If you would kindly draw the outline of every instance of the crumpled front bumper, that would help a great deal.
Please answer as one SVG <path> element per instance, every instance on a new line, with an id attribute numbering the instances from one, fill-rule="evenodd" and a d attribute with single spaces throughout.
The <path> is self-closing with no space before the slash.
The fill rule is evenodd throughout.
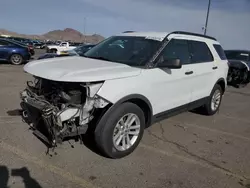
<path id="1" fill-rule="evenodd" d="M 20 97 L 22 101 L 21 106 L 24 111 L 26 115 L 25 120 L 27 123 L 32 124 L 31 128 L 32 127 L 34 131 L 34 134 L 45 142 L 50 146 L 55 146 L 57 142 L 58 143 L 61 143 L 64 137 L 72 136 L 76 136 L 75 135 L 68 132 L 66 133 L 62 133 L 58 128 L 63 125 L 61 125 L 63 120 L 68 116 L 71 116 L 72 113 L 75 113 L 76 109 L 71 109 L 65 110 L 62 112 L 55 108 L 48 102 L 31 96 L 32 92 L 31 93 L 26 89 L 20 93 Z M 76 131 L 81 134 L 85 134 L 87 130 L 88 126 L 84 126 L 80 126 L 82 127 Z"/>
<path id="2" fill-rule="evenodd" d="M 48 120 L 52 117 L 45 118 L 44 113 L 45 111 L 46 113 L 46 107 L 48 104 L 40 100 L 38 100 L 28 94 L 28 90 L 25 90 L 20 93 L 21 102 L 21 106 L 23 110 L 23 115 L 26 117 L 23 117 L 26 122 L 31 125 L 34 134 L 40 139 L 46 143 L 46 145 L 50 146 L 54 146 L 57 141 L 55 135 L 55 131 L 53 130 L 53 126 Z"/>

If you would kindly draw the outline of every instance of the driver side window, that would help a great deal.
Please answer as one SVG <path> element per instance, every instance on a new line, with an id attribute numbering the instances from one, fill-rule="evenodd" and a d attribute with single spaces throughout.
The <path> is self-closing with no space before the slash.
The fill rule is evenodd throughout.
<path id="1" fill-rule="evenodd" d="M 180 59 L 181 63 L 184 64 L 189 64 L 190 62 L 190 56 L 188 46 L 188 42 L 187 40 L 177 39 L 173 39 L 169 41 L 169 42 L 166 46 L 162 52 L 162 55 L 164 59 L 176 59 L 176 58 Z"/>

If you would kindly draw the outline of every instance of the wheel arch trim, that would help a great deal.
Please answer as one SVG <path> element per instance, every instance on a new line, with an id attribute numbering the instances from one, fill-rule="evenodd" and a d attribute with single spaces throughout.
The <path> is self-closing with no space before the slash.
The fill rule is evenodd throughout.
<path id="1" fill-rule="evenodd" d="M 224 88 L 221 89 L 223 89 L 223 93 L 224 93 L 227 86 L 227 83 L 225 79 L 223 78 L 219 78 L 216 83 L 215 85 L 219 83 L 220 82 L 224 82 Z"/>
<path id="2" fill-rule="evenodd" d="M 139 94 L 132 94 L 128 95 L 120 99 L 116 102 L 111 105 L 100 118 L 99 123 L 98 121 L 97 126 L 96 128 L 99 129 L 102 127 L 100 126 L 98 126 L 100 124 L 102 124 L 101 121 L 106 121 L 106 120 L 111 113 L 118 107 L 119 107 L 119 105 L 125 102 L 129 102 L 129 101 L 138 99 L 141 100 L 146 103 L 149 108 L 150 114 L 149 120 L 148 124 L 151 124 L 153 115 L 153 111 L 152 106 L 150 102 L 147 98 L 147 97 L 144 96 Z"/>

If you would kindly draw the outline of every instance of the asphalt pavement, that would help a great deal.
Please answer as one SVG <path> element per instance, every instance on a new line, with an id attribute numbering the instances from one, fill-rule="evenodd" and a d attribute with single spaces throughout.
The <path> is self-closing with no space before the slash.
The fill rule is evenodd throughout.
<path id="1" fill-rule="evenodd" d="M 30 188 L 50 188 L 67 187 L 76 188 L 80 187 L 89 188 L 115 188 L 139 188 L 143 187 L 148 188 L 239 188 L 250 187 L 250 151 L 249 147 L 250 139 L 250 87 L 237 89 L 229 87 L 225 94 L 219 113 L 211 117 L 204 116 L 193 112 L 184 113 L 153 125 L 145 131 L 143 138 L 138 148 L 130 155 L 122 159 L 113 160 L 102 157 L 88 142 L 82 145 L 78 142 L 65 142 L 53 151 L 46 155 L 47 147 L 29 131 L 28 125 L 22 121 L 18 111 L 20 107 L 19 92 L 25 87 L 26 81 L 33 77 L 23 72 L 22 66 L 0 65 L 0 150 L 0 188 L 8 187 L 13 188 L 25 187 Z"/>

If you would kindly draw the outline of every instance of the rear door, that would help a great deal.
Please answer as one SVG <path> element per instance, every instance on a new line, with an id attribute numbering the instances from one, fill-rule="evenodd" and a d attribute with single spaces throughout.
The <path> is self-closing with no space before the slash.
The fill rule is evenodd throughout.
<path id="1" fill-rule="evenodd" d="M 194 71 L 195 78 L 194 83 L 195 87 L 192 90 L 192 96 L 191 101 L 196 101 L 200 99 L 202 99 L 210 95 L 210 93 L 216 81 L 216 73 L 218 70 L 218 68 L 214 60 L 214 58 L 208 46 L 205 42 L 189 40 L 189 47 L 191 54 L 191 60 L 192 68 Z"/>

